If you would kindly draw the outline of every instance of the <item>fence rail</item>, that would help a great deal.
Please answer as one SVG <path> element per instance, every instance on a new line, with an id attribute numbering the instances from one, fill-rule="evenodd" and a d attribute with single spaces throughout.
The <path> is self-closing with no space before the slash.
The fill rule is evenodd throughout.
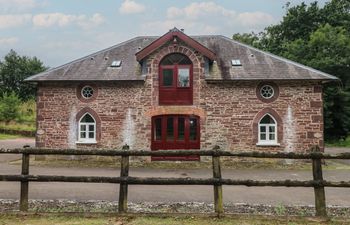
<path id="1" fill-rule="evenodd" d="M 29 182 L 71 182 L 94 183 L 113 183 L 120 184 L 118 211 L 122 213 L 127 211 L 127 207 L 128 185 L 213 185 L 214 189 L 214 204 L 215 212 L 219 215 L 223 213 L 223 198 L 222 185 L 266 186 L 277 187 L 314 187 L 316 216 L 327 216 L 326 209 L 325 187 L 333 187 L 350 188 L 350 181 L 327 181 L 323 179 L 322 168 L 322 159 L 350 159 L 350 153 L 332 154 L 325 154 L 321 152 L 318 146 L 313 147 L 309 153 L 262 152 L 241 152 L 223 151 L 218 148 L 211 150 L 171 150 L 149 151 L 141 151 L 129 150 L 128 146 L 124 146 L 122 150 L 94 149 L 96 150 L 50 149 L 27 148 L 19 149 L 0 149 L 0 154 L 22 154 L 22 170 L 21 175 L 0 175 L 0 181 L 16 181 L 21 182 L 20 207 L 21 211 L 28 211 L 28 202 Z M 264 181 L 250 180 L 228 179 L 222 178 L 220 160 L 221 156 L 236 157 L 270 158 L 281 159 L 312 159 L 312 166 L 313 180 L 302 181 L 298 180 L 276 180 Z M 81 176 L 29 175 L 29 161 L 30 155 L 87 155 L 110 156 L 121 156 L 121 168 L 119 177 Z M 185 156 L 190 155 L 211 156 L 212 160 L 213 178 L 183 178 L 133 177 L 129 176 L 129 156 Z"/>

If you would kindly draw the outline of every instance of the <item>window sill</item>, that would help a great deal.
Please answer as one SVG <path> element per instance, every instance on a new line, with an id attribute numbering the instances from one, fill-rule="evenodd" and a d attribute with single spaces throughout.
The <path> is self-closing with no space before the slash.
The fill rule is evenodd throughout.
<path id="1" fill-rule="evenodd" d="M 97 142 L 95 141 L 76 141 L 76 144 L 97 144 Z"/>
<path id="2" fill-rule="evenodd" d="M 256 146 L 280 146 L 280 143 L 267 143 L 259 142 L 261 143 L 257 143 Z"/>

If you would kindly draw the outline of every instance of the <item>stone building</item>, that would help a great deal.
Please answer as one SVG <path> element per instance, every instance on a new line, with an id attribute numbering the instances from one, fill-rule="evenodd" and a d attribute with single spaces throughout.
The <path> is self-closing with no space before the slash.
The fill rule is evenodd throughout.
<path id="1" fill-rule="evenodd" d="M 48 148 L 119 148 L 126 143 L 133 149 L 153 150 L 162 149 L 210 149 L 216 145 L 229 150 L 253 150 L 304 151 L 317 144 L 322 148 L 324 144 L 323 138 L 322 84 L 338 79 L 333 76 L 254 48 L 220 35 L 189 36 L 175 28 L 161 37 L 145 36 L 135 38 L 58 67 L 28 78 L 27 81 L 37 83 L 37 125 L 36 146 Z M 198 160 L 196 156 L 169 159 Z M 152 158 L 158 160 L 163 158 Z"/>

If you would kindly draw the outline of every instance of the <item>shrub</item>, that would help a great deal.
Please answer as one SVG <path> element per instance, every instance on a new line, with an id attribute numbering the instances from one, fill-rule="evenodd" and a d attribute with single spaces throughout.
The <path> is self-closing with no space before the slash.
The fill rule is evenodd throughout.
<path id="1" fill-rule="evenodd" d="M 0 119 L 6 123 L 7 124 L 11 121 L 16 119 L 18 117 L 19 113 L 19 107 L 21 102 L 17 95 L 13 92 L 9 93 L 11 94 L 5 93 L 3 96 L 0 100 Z"/>

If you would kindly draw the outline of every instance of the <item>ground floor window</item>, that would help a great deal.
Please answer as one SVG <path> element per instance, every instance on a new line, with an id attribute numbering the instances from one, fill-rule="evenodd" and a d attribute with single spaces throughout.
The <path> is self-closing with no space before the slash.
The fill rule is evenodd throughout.
<path id="1" fill-rule="evenodd" d="M 79 142 L 88 143 L 92 143 L 96 142 L 96 123 L 94 118 L 88 113 L 86 113 L 79 121 L 79 135 L 78 140 Z"/>
<path id="2" fill-rule="evenodd" d="M 190 115 L 162 115 L 160 116 L 156 116 L 152 118 L 152 150 L 156 150 L 163 149 L 161 150 L 174 149 L 199 149 L 200 145 L 200 123 L 199 117 Z"/>
<path id="3" fill-rule="evenodd" d="M 272 144 L 277 144 L 277 124 L 274 118 L 268 114 L 267 114 L 260 120 L 259 124 L 258 144 L 267 144 L 265 145 Z"/>

